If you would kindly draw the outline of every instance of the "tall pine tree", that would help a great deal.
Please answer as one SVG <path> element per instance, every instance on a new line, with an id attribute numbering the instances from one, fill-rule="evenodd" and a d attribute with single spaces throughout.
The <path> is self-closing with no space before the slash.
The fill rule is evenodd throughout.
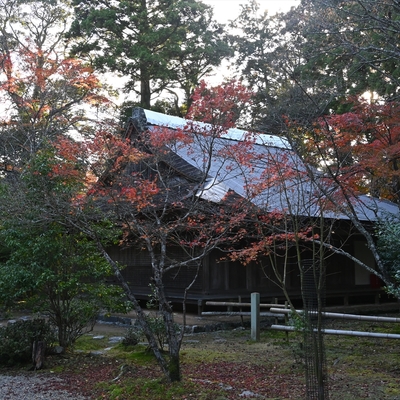
<path id="1" fill-rule="evenodd" d="M 75 19 L 68 36 L 78 39 L 74 49 L 75 54 L 89 57 L 97 69 L 119 73 L 127 79 L 126 90 L 139 96 L 141 107 L 150 108 L 152 99 L 164 91 L 174 91 L 178 88 L 183 90 L 187 101 L 201 77 L 210 72 L 210 67 L 219 65 L 222 59 L 232 53 L 224 39 L 223 26 L 213 20 L 212 8 L 199 1 L 193 0 L 159 0 L 155 1 L 143 0 L 116 1 L 106 0 L 74 0 Z"/>

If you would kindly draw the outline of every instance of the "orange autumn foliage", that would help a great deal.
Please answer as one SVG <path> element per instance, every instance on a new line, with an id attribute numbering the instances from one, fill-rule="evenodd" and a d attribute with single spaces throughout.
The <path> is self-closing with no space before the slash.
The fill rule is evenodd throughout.
<path id="1" fill-rule="evenodd" d="M 399 203 L 400 199 L 400 104 L 396 102 L 390 102 L 382 104 L 376 103 L 371 104 L 361 99 L 352 99 L 352 108 L 350 112 L 338 115 L 332 115 L 318 121 L 315 125 L 313 131 L 306 140 L 307 149 L 316 156 L 315 162 L 327 167 L 336 180 L 349 190 L 355 193 L 367 193 L 379 198 L 383 198 Z"/>

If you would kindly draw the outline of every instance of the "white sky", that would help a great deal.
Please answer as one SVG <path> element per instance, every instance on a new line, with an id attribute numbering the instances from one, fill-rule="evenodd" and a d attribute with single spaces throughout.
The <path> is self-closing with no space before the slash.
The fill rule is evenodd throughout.
<path id="1" fill-rule="evenodd" d="M 221 23 L 226 23 L 230 20 L 234 19 L 239 15 L 240 11 L 240 5 L 249 3 L 247 0 L 203 0 L 204 3 L 211 5 L 214 9 L 214 16 L 217 21 Z M 260 12 L 267 10 L 269 15 L 273 15 L 280 11 L 284 12 L 290 10 L 291 7 L 299 4 L 300 0 L 259 0 L 257 1 L 260 6 Z"/>

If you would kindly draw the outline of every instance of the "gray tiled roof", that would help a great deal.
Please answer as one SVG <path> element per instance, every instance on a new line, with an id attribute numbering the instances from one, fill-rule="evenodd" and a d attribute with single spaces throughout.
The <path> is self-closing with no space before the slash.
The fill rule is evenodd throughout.
<path id="1" fill-rule="evenodd" d="M 247 165 L 237 159 L 241 149 L 239 144 L 247 132 L 237 129 L 231 129 L 220 137 L 209 137 L 202 135 L 195 136 L 194 141 L 188 145 L 179 144 L 170 148 L 172 154 L 169 159 L 172 165 L 183 174 L 196 180 L 206 176 L 206 181 L 202 188 L 198 190 L 197 195 L 209 201 L 220 202 L 229 190 L 245 198 L 250 198 L 254 204 L 268 211 L 289 212 L 296 215 L 313 216 L 319 216 L 318 200 L 321 196 L 320 192 L 307 176 L 304 165 L 298 156 L 293 152 L 285 139 L 277 136 L 261 134 L 257 135 L 251 150 L 254 159 Z M 359 220 L 373 221 L 383 217 L 387 214 L 395 214 L 399 212 L 398 206 L 390 202 L 372 198 L 367 196 L 360 196 L 354 204 Z M 255 196 L 249 196 L 249 188 L 252 183 L 261 182 L 265 171 L 271 163 L 271 159 L 275 163 L 281 163 L 286 166 L 290 166 L 291 172 L 290 176 L 279 181 L 279 172 L 284 172 L 278 168 L 276 177 L 277 185 L 267 185 L 263 191 Z M 161 126 L 173 129 L 183 129 L 189 124 L 185 119 L 145 110 L 147 122 L 149 129 Z M 340 213 L 329 211 L 323 212 L 326 217 L 338 219 L 348 219 L 345 208 Z M 208 129 L 209 125 L 195 122 L 196 126 L 202 129 Z"/>

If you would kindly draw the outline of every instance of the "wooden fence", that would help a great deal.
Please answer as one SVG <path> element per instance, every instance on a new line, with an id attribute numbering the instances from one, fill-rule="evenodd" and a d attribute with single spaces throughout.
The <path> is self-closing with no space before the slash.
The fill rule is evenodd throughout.
<path id="1" fill-rule="evenodd" d="M 292 332 L 296 330 L 295 327 L 288 325 L 289 319 L 289 315 L 294 312 L 301 314 L 305 311 L 301 310 L 292 310 L 288 308 L 287 304 L 280 304 L 274 303 L 268 304 L 264 303 L 260 303 L 260 293 L 251 293 L 251 303 L 240 302 L 225 302 L 207 301 L 206 305 L 210 306 L 227 307 L 228 311 L 214 311 L 202 312 L 201 315 L 206 316 L 214 315 L 225 316 L 251 316 L 251 339 L 257 341 L 260 339 L 260 318 L 265 316 L 284 317 L 285 325 L 272 324 L 271 329 Z M 379 322 L 400 323 L 400 318 L 359 315 L 340 313 L 322 312 L 321 315 L 326 318 L 332 318 Z M 325 334 L 332 334 L 353 336 L 398 339 L 400 339 L 400 334 L 393 334 L 374 332 L 352 331 L 342 330 L 324 329 L 321 331 Z M 268 309 L 268 312 L 261 312 L 260 309 Z M 239 311 L 233 311 L 234 308 L 239 308 Z M 243 311 L 243 309 L 250 309 L 250 311 Z"/>
<path id="2" fill-rule="evenodd" d="M 261 308 L 270 310 L 273 306 L 276 309 L 283 309 L 288 306 L 275 303 L 268 304 L 264 303 L 260 303 L 260 293 L 251 293 L 251 302 L 249 303 L 239 301 L 237 302 L 224 302 L 208 301 L 204 304 L 211 306 L 227 307 L 228 311 L 210 311 L 201 313 L 202 316 L 208 316 L 212 315 L 223 316 L 240 316 L 243 323 L 243 316 L 251 316 L 251 339 L 257 341 L 260 339 L 260 318 L 263 317 L 270 316 L 279 317 L 277 313 L 273 314 L 270 312 L 260 312 Z M 286 318 L 287 314 L 282 313 L 281 316 Z M 243 308 L 248 309 L 250 308 L 250 311 L 243 311 Z M 239 308 L 239 311 L 233 311 L 234 308 Z"/>
<path id="3" fill-rule="evenodd" d="M 341 319 L 364 321 L 379 322 L 400 323 L 400 318 L 363 315 L 348 314 L 342 313 L 321 312 L 321 315 L 326 318 Z M 322 329 L 321 332 L 325 334 L 344 335 L 351 336 L 368 337 L 392 339 L 400 339 L 400 334 L 393 334 L 377 332 L 354 331 L 329 329 Z M 289 314 L 293 312 L 301 314 L 305 311 L 301 310 L 296 310 L 284 309 L 284 310 L 275 307 L 270 309 L 271 313 Z M 280 330 L 288 332 L 295 331 L 294 326 L 280 325 L 272 325 L 270 329 Z M 311 314 L 316 314 L 316 312 L 312 312 Z"/>

